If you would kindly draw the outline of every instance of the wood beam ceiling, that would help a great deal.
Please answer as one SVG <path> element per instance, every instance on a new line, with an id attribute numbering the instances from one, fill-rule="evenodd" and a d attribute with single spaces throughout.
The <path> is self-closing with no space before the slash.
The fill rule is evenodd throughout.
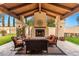
<path id="1" fill-rule="evenodd" d="M 46 13 L 46 15 L 52 17 L 56 18 L 57 17 L 48 13 Z M 44 10 L 43 12 L 45 12 Z"/>
<path id="2" fill-rule="evenodd" d="M 58 14 L 57 14 L 53 12 L 47 11 L 49 10 L 42 9 L 42 11 L 49 15 L 54 16 L 54 17 L 58 16 L 58 15 L 62 17 L 62 15 Z"/>
<path id="3" fill-rule="evenodd" d="M 37 8 L 36 10 L 30 11 L 26 13 L 20 15 L 26 16 L 24 17 L 27 17 L 33 14 L 39 10 Z"/>
<path id="4" fill-rule="evenodd" d="M 8 14 L 16 18 L 18 18 L 18 15 L 17 17 L 15 13 L 11 13 L 10 11 L 3 7 L 0 7 L 0 10 L 7 14 Z"/>
<path id="5" fill-rule="evenodd" d="M 16 14 L 17 16 L 22 15 L 35 10 L 38 10 L 38 8 L 35 8 L 35 9 L 27 11 L 21 12 L 23 13 Z"/>
<path id="6" fill-rule="evenodd" d="M 27 17 L 34 14 L 34 13 L 38 11 L 43 11 L 43 12 L 46 12 L 46 14 L 53 17 L 57 16 L 57 15 L 60 15 L 62 17 L 62 19 L 66 18 L 66 17 L 70 16 L 72 14 L 76 13 L 76 12 L 79 12 L 79 5 L 77 5 L 77 6 L 71 9 L 71 8 L 67 7 L 63 5 L 61 5 L 57 3 L 44 3 L 46 4 L 44 9 L 44 6 L 42 7 L 42 3 L 37 4 L 37 6 L 31 3 L 27 4 L 27 3 L 26 4 L 25 3 L 11 8 L 13 8 L 7 9 L 3 4 L 2 5 L 0 5 L 0 10 L 8 14 L 15 17 L 15 18 L 20 18 L 17 16 L 23 15 Z M 29 5 L 34 6 L 35 8 L 32 8 L 30 9 L 30 6 L 28 10 L 27 9 L 25 11 L 18 13 L 17 14 L 15 13 L 17 9 L 20 10 L 20 8 L 26 7 L 25 6 L 29 6 Z M 60 11 L 60 12 L 54 11 L 52 9 L 48 9 L 51 8 L 53 5 L 54 7 L 60 8 L 68 12 L 66 14 L 59 13 L 63 11 Z M 46 5 L 52 6 L 47 8 Z M 13 12 L 14 10 L 15 12 Z M 35 6 L 36 6 L 36 7 Z M 39 10 L 38 10 L 39 9 Z"/>
<path id="7" fill-rule="evenodd" d="M 19 13 L 19 10 L 25 11 L 22 9 L 26 9 L 27 10 L 28 8 L 28 11 L 31 7 L 33 9 L 38 7 L 36 6 L 38 5 L 31 3 L 33 4 L 28 4 L 27 6 L 27 4 L 23 6 L 20 7 L 20 6 L 9 11 L 16 12 L 18 11 Z"/>
<path id="8" fill-rule="evenodd" d="M 70 11 L 73 10 L 63 5 L 59 5 L 58 3 L 48 3 L 51 4 L 53 6 L 55 6 L 63 9 L 68 12 L 72 12 Z"/>
<path id="9" fill-rule="evenodd" d="M 76 8 L 70 13 L 65 14 L 62 18 L 63 19 L 77 12 L 79 12 L 79 7 Z"/>
<path id="10" fill-rule="evenodd" d="M 26 6 L 28 6 L 32 4 L 30 3 L 31 4 L 24 3 L 24 4 L 17 6 L 14 7 L 9 9 L 9 11 L 13 11 L 23 7 Z"/>
<path id="11" fill-rule="evenodd" d="M 79 7 L 79 4 L 76 4 L 78 5 L 71 9 L 73 10 Z"/>
<path id="12" fill-rule="evenodd" d="M 41 3 L 39 3 L 39 12 L 41 12 Z"/>
<path id="13" fill-rule="evenodd" d="M 27 5 L 30 5 L 32 3 L 22 3 L 21 5 L 13 7 L 7 10 L 11 10 L 9 11 L 14 10 Z"/>
<path id="14" fill-rule="evenodd" d="M 47 10 L 49 9 L 42 8 L 43 11 L 47 11 L 50 12 L 56 16 L 58 15 L 63 16 L 63 14 L 53 11 Z"/>

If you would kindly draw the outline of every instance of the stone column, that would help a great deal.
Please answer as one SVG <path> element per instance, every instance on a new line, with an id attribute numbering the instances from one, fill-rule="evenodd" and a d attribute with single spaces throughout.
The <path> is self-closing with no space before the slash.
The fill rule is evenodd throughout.
<path id="1" fill-rule="evenodd" d="M 2 21 L 2 30 L 4 30 L 4 17 L 3 15 L 1 19 Z"/>
<path id="2" fill-rule="evenodd" d="M 64 20 L 61 20 L 60 16 L 56 16 L 56 35 L 58 38 L 59 39 L 63 41 L 64 39 Z"/>
<path id="3" fill-rule="evenodd" d="M 16 28 L 19 28 L 17 27 L 22 26 L 22 22 L 18 19 L 16 19 Z"/>
<path id="4" fill-rule="evenodd" d="M 25 20 L 24 16 L 20 16 L 20 21 L 21 21 L 24 26 L 25 24 Z"/>
<path id="5" fill-rule="evenodd" d="M 8 27 L 10 27 L 10 15 L 8 18 Z"/>
<path id="6" fill-rule="evenodd" d="M 12 32 L 10 22 L 10 14 L 8 17 L 8 23 L 9 33 L 11 33 Z"/>
<path id="7" fill-rule="evenodd" d="M 13 18 L 13 27 L 15 27 L 15 18 Z"/>
<path id="8" fill-rule="evenodd" d="M 58 36 L 58 23 L 60 19 L 60 16 L 56 16 L 55 22 L 56 28 L 55 32 L 56 30 L 55 35 L 57 38 Z"/>
<path id="9" fill-rule="evenodd" d="M 2 26 L 4 27 L 5 26 L 4 23 L 4 16 L 2 16 Z"/>
<path id="10" fill-rule="evenodd" d="M 1 28 L 2 27 L 4 26 L 4 16 L 1 16 L 2 24 Z M 4 12 L 0 10 L 0 14 L 4 14 Z"/>

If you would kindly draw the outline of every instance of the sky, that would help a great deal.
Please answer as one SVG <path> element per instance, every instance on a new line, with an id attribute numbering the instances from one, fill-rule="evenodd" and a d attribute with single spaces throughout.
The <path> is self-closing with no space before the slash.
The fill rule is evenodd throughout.
<path id="1" fill-rule="evenodd" d="M 65 22 L 65 24 L 64 28 L 68 28 L 73 27 L 78 25 L 77 21 L 76 20 L 79 15 L 79 13 L 76 13 L 66 18 L 64 24 Z"/>

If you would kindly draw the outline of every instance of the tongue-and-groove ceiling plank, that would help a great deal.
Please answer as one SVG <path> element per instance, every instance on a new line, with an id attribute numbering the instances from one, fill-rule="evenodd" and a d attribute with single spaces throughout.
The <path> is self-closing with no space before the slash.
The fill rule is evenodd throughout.
<path id="1" fill-rule="evenodd" d="M 59 12 L 57 13 L 65 14 L 66 12 L 70 12 L 72 11 L 64 8 L 63 8 L 56 6 L 52 4 L 44 3 L 46 4 L 42 4 L 42 8 L 51 10 L 52 11 Z"/>
<path id="2" fill-rule="evenodd" d="M 36 10 L 30 11 L 26 13 L 20 15 L 26 16 L 27 17 L 32 15 L 39 10 L 37 8 Z"/>
<path id="3" fill-rule="evenodd" d="M 59 15 L 62 16 L 62 15 L 52 12 L 51 12 L 47 10 L 43 9 L 41 10 L 47 14 L 51 14 L 49 15 L 55 16 Z"/>
<path id="4" fill-rule="evenodd" d="M 62 5 L 72 9 L 73 8 L 77 6 L 79 4 L 75 3 L 60 3 L 60 5 Z"/>
<path id="5" fill-rule="evenodd" d="M 34 9 L 35 9 L 39 6 L 36 4 L 28 4 L 30 5 L 25 5 L 19 8 L 17 8 L 9 11 L 14 12 L 17 14 L 20 13 L 27 11 Z"/>
<path id="6" fill-rule="evenodd" d="M 21 3 L 4 3 L 3 6 L 4 6 L 8 9 L 15 8 L 13 7 L 21 6 L 23 4 Z"/>
<path id="7" fill-rule="evenodd" d="M 62 18 L 63 19 L 75 13 L 79 12 L 79 7 L 76 8 L 70 13 L 65 14 Z"/>

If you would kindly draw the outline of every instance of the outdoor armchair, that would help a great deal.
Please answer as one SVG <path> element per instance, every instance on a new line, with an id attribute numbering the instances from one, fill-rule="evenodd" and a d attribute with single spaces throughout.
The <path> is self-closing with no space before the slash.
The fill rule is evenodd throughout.
<path id="1" fill-rule="evenodd" d="M 22 47 L 24 47 L 23 42 L 23 40 L 20 40 L 16 37 L 11 37 L 12 41 L 13 40 L 15 48 L 13 49 L 20 47 L 24 48 Z"/>
<path id="2" fill-rule="evenodd" d="M 56 45 L 57 47 L 57 37 L 53 35 L 50 35 L 48 38 L 49 45 Z"/>

